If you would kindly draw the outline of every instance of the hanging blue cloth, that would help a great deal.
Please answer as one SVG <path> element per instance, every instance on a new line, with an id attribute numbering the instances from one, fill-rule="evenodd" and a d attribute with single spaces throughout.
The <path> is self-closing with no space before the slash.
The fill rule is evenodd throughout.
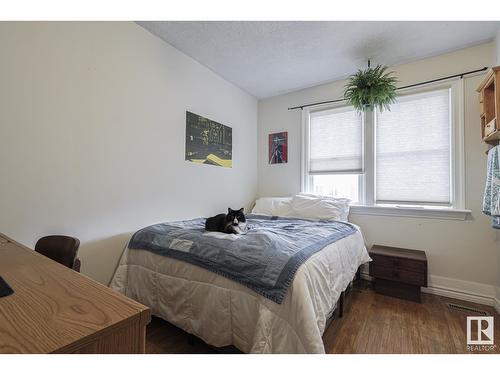
<path id="1" fill-rule="evenodd" d="M 487 171 L 487 176 L 483 202 L 483 213 L 492 217 L 492 227 L 500 230 L 500 145 L 498 145 L 489 150 L 488 154 Z"/>

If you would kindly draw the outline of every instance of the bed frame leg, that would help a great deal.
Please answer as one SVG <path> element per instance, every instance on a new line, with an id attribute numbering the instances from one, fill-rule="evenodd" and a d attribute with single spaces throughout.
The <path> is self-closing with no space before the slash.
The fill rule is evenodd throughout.
<path id="1" fill-rule="evenodd" d="M 345 292 L 341 292 L 339 300 L 339 318 L 342 318 L 343 316 L 344 302 L 344 298 Z"/>
<path id="2" fill-rule="evenodd" d="M 356 280 L 359 282 L 361 279 L 361 267 L 358 267 L 358 269 L 356 273 Z"/>

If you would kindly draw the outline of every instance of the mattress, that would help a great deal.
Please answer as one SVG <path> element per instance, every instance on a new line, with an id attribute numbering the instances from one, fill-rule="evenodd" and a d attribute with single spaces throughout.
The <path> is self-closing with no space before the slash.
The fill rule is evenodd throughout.
<path id="1" fill-rule="evenodd" d="M 151 308 L 153 314 L 204 340 L 208 344 L 218 347 L 233 345 L 244 353 L 325 353 L 322 337 L 329 316 L 339 298 L 341 292 L 346 289 L 360 265 L 370 260 L 359 227 L 356 232 L 327 246 L 309 258 L 299 269 L 282 303 L 278 304 L 236 282 L 194 265 L 143 250 L 125 248 L 109 287 Z"/>

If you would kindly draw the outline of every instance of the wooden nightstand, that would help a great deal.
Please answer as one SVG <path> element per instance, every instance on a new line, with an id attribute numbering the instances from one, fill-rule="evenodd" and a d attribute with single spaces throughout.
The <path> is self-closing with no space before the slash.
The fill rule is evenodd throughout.
<path id="1" fill-rule="evenodd" d="M 421 298 L 421 286 L 427 287 L 427 259 L 424 251 L 407 249 L 378 245 L 373 245 L 369 252 L 372 261 L 369 267 L 370 276 L 375 278 L 375 291 L 382 294 L 410 300 L 420 302 Z"/>

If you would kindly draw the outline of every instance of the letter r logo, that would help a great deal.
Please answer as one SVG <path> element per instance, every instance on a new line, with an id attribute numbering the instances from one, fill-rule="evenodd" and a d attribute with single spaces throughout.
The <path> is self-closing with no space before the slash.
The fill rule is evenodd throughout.
<path id="1" fill-rule="evenodd" d="M 476 317 L 467 316 L 467 345 L 494 345 L 494 317 L 474 316 Z M 473 326 L 473 322 L 476 322 L 477 328 Z"/>

